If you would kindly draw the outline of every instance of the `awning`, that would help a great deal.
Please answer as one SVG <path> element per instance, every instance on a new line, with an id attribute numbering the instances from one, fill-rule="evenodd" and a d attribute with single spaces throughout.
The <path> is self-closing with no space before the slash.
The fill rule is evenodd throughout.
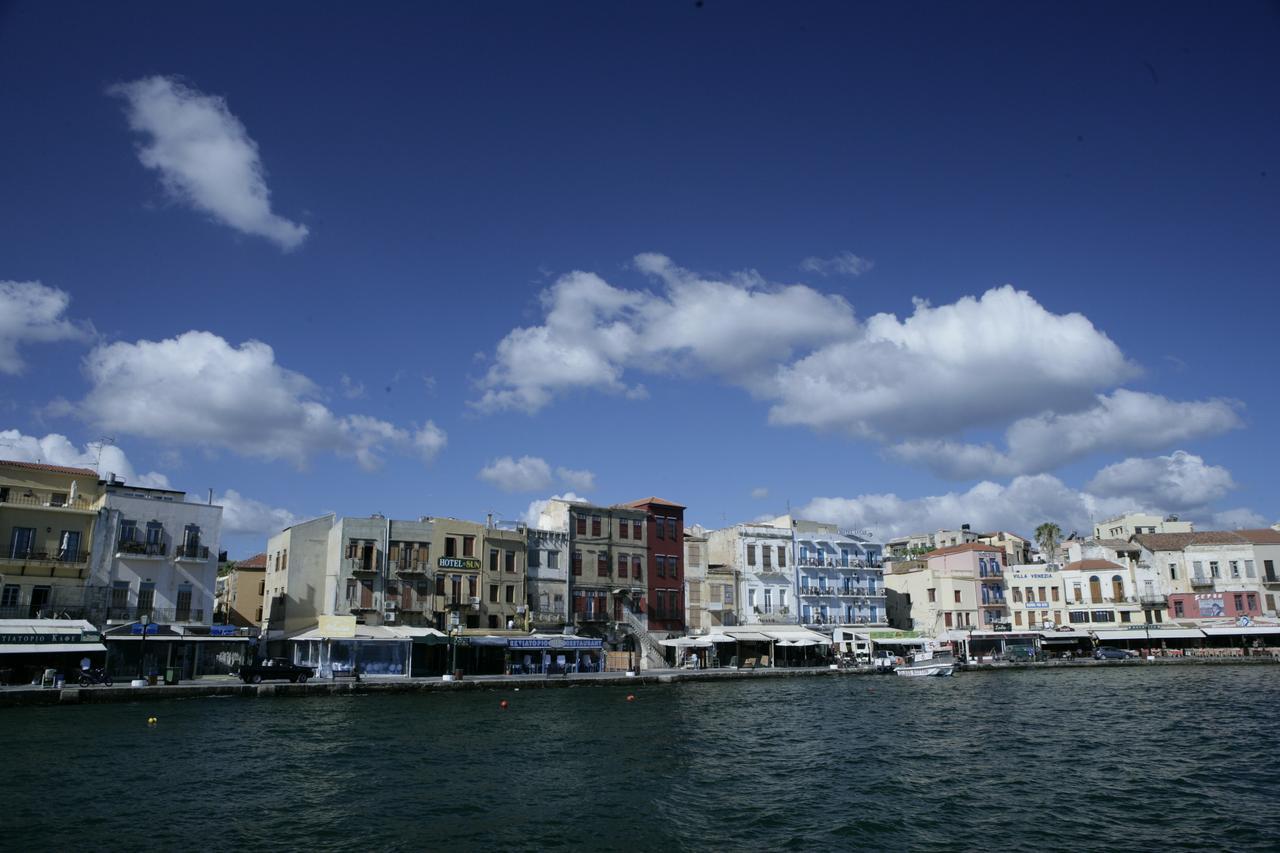
<path id="1" fill-rule="evenodd" d="M 660 640 L 658 644 L 668 647 L 684 648 L 693 647 L 710 647 L 712 643 L 702 638 L 686 637 L 681 637 L 677 638 Z"/>
<path id="2" fill-rule="evenodd" d="M 769 629 L 764 632 L 777 641 L 784 641 L 809 640 L 816 644 L 832 644 L 832 639 L 826 635 L 800 627 Z"/>
<path id="3" fill-rule="evenodd" d="M 37 643 L 33 644 L 0 644 L 0 654 L 52 654 L 75 653 L 106 652 L 106 647 L 100 643 L 82 643 L 54 644 Z"/>
<path id="4" fill-rule="evenodd" d="M 1152 643 L 1170 639 L 1200 639 L 1204 638 L 1204 632 L 1199 629 L 1159 629 L 1150 631 L 1150 639 Z M 1127 641 L 1136 640 L 1145 643 L 1147 639 L 1147 631 L 1139 629 L 1140 630 L 1103 630 L 1094 632 L 1095 639 L 1103 641 Z"/>
<path id="5" fill-rule="evenodd" d="M 1280 634 L 1280 626 L 1237 626 L 1233 627 L 1208 627 L 1201 629 L 1203 633 L 1209 636 L 1265 635 Z"/>
<path id="6" fill-rule="evenodd" d="M 734 632 L 732 635 L 737 642 L 772 642 L 774 638 L 759 632 L 746 631 Z"/>
<path id="7" fill-rule="evenodd" d="M 713 633 L 705 635 L 700 638 L 710 643 L 731 643 L 736 642 L 735 638 L 722 633 Z"/>

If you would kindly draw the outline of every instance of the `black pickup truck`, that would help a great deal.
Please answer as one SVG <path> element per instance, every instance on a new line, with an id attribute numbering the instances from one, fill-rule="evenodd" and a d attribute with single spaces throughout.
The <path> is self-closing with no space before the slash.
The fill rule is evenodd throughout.
<path id="1" fill-rule="evenodd" d="M 253 664 L 245 664 L 240 667 L 239 676 L 247 684 L 257 684 L 265 680 L 287 680 L 298 683 L 305 682 L 314 675 L 314 668 L 306 666 L 294 664 L 284 658 L 269 658 Z"/>

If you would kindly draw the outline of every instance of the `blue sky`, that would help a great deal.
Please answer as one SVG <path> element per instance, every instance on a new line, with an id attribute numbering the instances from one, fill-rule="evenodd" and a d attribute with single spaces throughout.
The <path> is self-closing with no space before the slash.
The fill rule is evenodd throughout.
<path id="1" fill-rule="evenodd" d="M 0 455 L 70 462 L 98 455 L 85 444 L 110 435 L 105 461 L 138 477 L 226 500 L 233 556 L 259 550 L 270 527 L 316 513 L 524 517 L 533 501 L 569 491 L 605 503 L 656 494 L 689 504 L 689 519 L 714 527 L 792 508 L 888 534 L 961 522 L 1023 531 L 1049 517 L 1069 529 L 1131 506 L 1181 513 L 1209 526 L 1270 523 L 1280 517 L 1274 448 L 1280 124 L 1279 14 L 1268 4 L 1145 6 L 735 4 L 408 4 L 361 10 L 303 4 L 67 6 L 27 3 L 0 8 L 0 188 Z"/>

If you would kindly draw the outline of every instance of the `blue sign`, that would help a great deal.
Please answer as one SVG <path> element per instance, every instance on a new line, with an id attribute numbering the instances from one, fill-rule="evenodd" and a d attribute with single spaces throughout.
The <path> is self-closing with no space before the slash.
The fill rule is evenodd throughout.
<path id="1" fill-rule="evenodd" d="M 595 638 L 569 637 L 536 637 L 534 638 L 511 638 L 508 642 L 508 647 L 514 649 L 547 649 L 551 648 L 568 649 L 599 649 L 602 645 L 602 640 Z"/>
<path id="2" fill-rule="evenodd" d="M 156 623 L 150 623 L 145 626 L 147 636 L 158 634 L 160 626 Z M 142 635 L 144 626 L 138 623 L 134 623 L 131 627 L 130 633 L 133 635 Z"/>
<path id="3" fill-rule="evenodd" d="M 210 636 L 235 636 L 237 632 L 237 628 L 235 626 L 227 625 L 212 625 L 210 628 Z"/>

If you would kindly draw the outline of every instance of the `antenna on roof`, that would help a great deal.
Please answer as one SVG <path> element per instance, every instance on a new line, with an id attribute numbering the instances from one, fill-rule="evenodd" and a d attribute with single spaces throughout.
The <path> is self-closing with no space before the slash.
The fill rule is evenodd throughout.
<path id="1" fill-rule="evenodd" d="M 110 445 L 114 445 L 114 438 L 109 436 L 99 437 L 99 440 L 93 443 L 89 446 L 96 447 L 95 470 L 101 477 L 101 457 L 104 447 Z"/>

